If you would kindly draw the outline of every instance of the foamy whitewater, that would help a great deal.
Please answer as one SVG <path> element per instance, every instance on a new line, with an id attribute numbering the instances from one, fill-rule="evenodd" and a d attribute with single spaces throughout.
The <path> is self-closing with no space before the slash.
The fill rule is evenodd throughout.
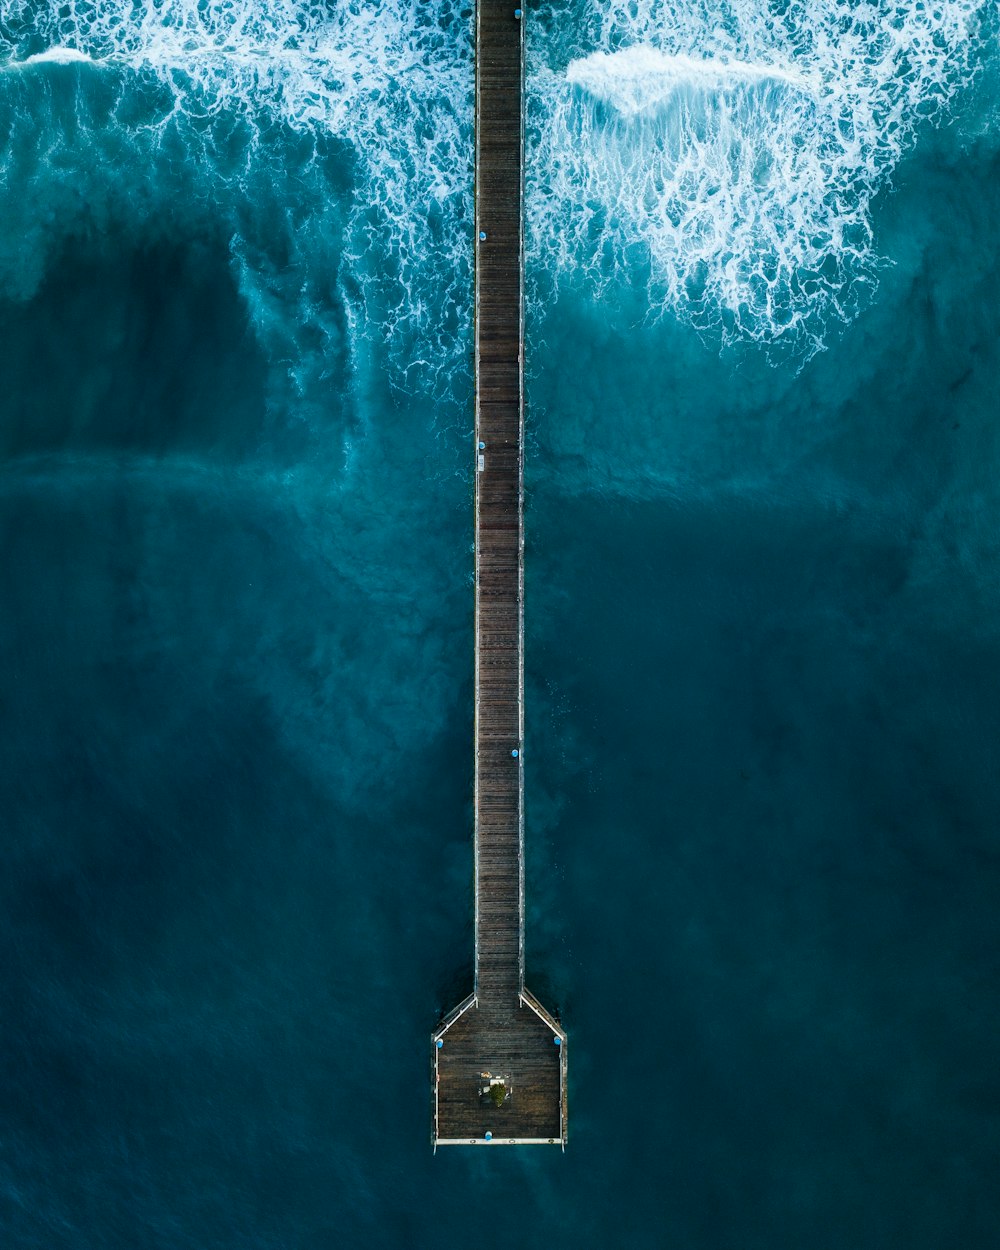
<path id="1" fill-rule="evenodd" d="M 201 186 L 197 198 L 228 218 L 233 258 L 260 334 L 286 363 L 289 386 L 304 392 L 329 342 L 371 334 L 394 344 L 402 385 L 438 388 L 463 364 L 470 319 L 472 13 L 458 4 L 304 4 L 286 0 L 165 0 L 158 4 L 13 1 L 4 5 L 0 59 L 23 74 L 96 73 L 106 82 L 90 96 L 6 81 L 6 168 L 25 126 L 39 139 L 25 195 L 0 247 L 2 290 L 29 296 L 47 264 L 49 243 L 83 214 L 114 218 L 117 204 L 172 195 L 183 181 Z M 801 360 L 824 343 L 832 325 L 850 320 L 869 295 L 881 261 L 872 238 L 872 205 L 920 126 L 946 118 L 948 102 L 971 79 L 981 39 L 982 0 L 874 4 L 821 0 L 790 7 L 674 1 L 581 6 L 558 0 L 533 15 L 530 35 L 528 219 L 533 301 L 543 303 L 551 282 L 584 282 L 594 299 L 638 289 L 649 317 L 676 316 L 729 340 L 787 341 Z M 343 325 L 321 315 L 317 280 L 340 286 Z M 42 222 L 33 215 L 31 188 L 46 185 L 47 210 Z M 337 272 L 323 277 L 322 257 L 340 254 Z M 340 190 L 355 186 L 346 213 Z"/>
<path id="2" fill-rule="evenodd" d="M 567 35 L 567 18 L 579 6 L 545 6 L 545 38 L 530 43 L 531 149 L 528 200 L 532 255 L 540 269 L 563 280 L 585 271 L 594 296 L 613 299 L 623 284 L 639 285 L 650 316 L 680 316 L 729 340 L 790 341 L 801 360 L 823 344 L 832 325 L 852 319 L 874 285 L 880 261 L 872 236 L 872 201 L 886 186 L 920 125 L 946 117 L 948 101 L 970 81 L 982 37 L 980 0 L 875 4 L 822 0 L 796 5 L 635 1 L 590 6 L 584 22 Z"/>
<path id="3" fill-rule="evenodd" d="M 7 141 L 0 155 L 5 170 L 28 158 L 22 138 L 30 130 L 37 145 L 29 169 L 18 167 L 23 215 L 8 202 L 9 226 L 0 245 L 0 290 L 25 298 L 37 288 L 53 239 L 91 224 L 135 222 L 138 213 L 174 198 L 183 213 L 195 205 L 228 222 L 233 259 L 262 341 L 286 363 L 290 387 L 303 393 L 323 370 L 322 355 L 346 333 L 322 309 L 335 285 L 349 337 L 372 335 L 393 345 L 401 383 L 435 388 L 461 354 L 469 326 L 472 96 L 471 18 L 457 3 L 433 10 L 407 3 L 325 5 L 278 0 L 171 0 L 139 7 L 125 0 L 39 4 L 18 0 L 4 5 L 0 34 L 0 63 L 22 73 L 2 84 Z M 101 77 L 69 88 L 28 76 L 63 72 Z M 39 222 L 31 206 L 44 187 L 46 211 Z"/>
<path id="4" fill-rule="evenodd" d="M 569 1031 L 568 1149 L 432 1150 L 431 1030 L 473 984 L 473 3 L 465 0 L 0 0 L 0 1250 L 440 1250 L 477 1243 L 544 1250 L 996 1250 L 1000 1215 L 996 990 L 1000 924 L 1000 422 L 1000 49 L 997 0 L 531 0 L 525 7 L 528 67 L 525 535 L 525 953 L 528 983 Z"/>

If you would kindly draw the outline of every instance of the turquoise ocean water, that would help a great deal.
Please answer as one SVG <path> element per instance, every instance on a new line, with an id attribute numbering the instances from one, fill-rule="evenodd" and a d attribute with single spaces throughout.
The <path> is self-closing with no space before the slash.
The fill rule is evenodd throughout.
<path id="1" fill-rule="evenodd" d="M 528 982 L 571 1032 L 570 1147 L 557 1151 L 430 1152 L 429 1031 L 471 985 L 472 480 L 471 263 L 472 9 L 457 3 L 305 3 L 292 0 L 0 0 L 0 1246 L 29 1250 L 506 1246 L 721 1250 L 983 1250 L 996 1244 L 1000 1093 L 996 1064 L 1000 859 L 1000 445 L 1000 60 L 996 8 L 976 0 L 529 2 L 527 736 Z"/>

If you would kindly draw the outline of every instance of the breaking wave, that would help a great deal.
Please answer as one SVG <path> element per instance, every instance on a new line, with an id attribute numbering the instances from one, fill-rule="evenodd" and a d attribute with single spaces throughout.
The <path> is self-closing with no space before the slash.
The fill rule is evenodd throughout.
<path id="1" fill-rule="evenodd" d="M 710 3 L 706 0 L 630 0 L 593 7 L 570 39 L 566 34 L 566 6 L 554 6 L 530 52 L 529 243 L 541 281 L 585 273 L 598 299 L 623 286 L 637 287 L 650 316 L 673 314 L 726 339 L 742 339 L 789 347 L 801 360 L 822 346 L 831 325 L 852 319 L 876 281 L 880 261 L 873 243 L 872 205 L 923 123 L 940 119 L 949 100 L 972 78 L 980 36 L 980 0 L 889 0 L 888 4 L 824 0 Z"/>
<path id="2" fill-rule="evenodd" d="M 10 0 L 0 8 L 0 65 L 9 72 L 0 74 L 0 160 L 21 189 L 24 211 L 0 246 L 0 283 L 9 295 L 30 295 L 62 233 L 153 213 L 152 201 L 178 215 L 201 205 L 204 217 L 229 233 L 233 261 L 259 333 L 273 355 L 288 362 L 288 386 L 301 391 L 331 345 L 365 330 L 384 342 L 400 374 L 415 357 L 428 362 L 426 379 L 464 353 L 469 322 L 473 72 L 471 14 L 457 3 L 304 3 L 290 0 Z M 339 292 L 340 313 L 328 313 L 331 291 Z"/>
<path id="3" fill-rule="evenodd" d="M 162 219 L 164 203 L 224 231 L 254 325 L 290 396 L 320 395 L 331 357 L 365 335 L 384 344 L 399 386 L 441 389 L 467 373 L 471 305 L 473 7 L 451 0 L 431 5 L 353 0 L 8 0 L 0 9 L 0 156 L 9 187 L 0 250 L 0 289 L 15 296 L 31 295 L 61 238 L 77 230 Z M 597 299 L 637 292 L 649 316 L 675 315 L 723 338 L 789 345 L 800 359 L 822 346 L 831 325 L 852 319 L 875 283 L 880 262 L 873 240 L 872 205 L 923 123 L 938 121 L 976 69 L 983 0 L 804 1 L 614 0 L 600 6 L 553 0 L 529 14 L 529 160 L 527 194 L 530 295 L 538 306 L 554 283 L 582 282 Z"/>

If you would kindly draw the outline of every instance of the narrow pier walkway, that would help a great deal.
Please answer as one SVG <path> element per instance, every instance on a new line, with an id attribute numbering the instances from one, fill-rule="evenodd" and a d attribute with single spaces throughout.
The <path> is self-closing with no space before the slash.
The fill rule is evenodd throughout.
<path id="1" fill-rule="evenodd" d="M 523 91 L 525 16 L 506 0 L 478 0 L 476 18 L 476 412 L 475 813 L 475 984 L 473 993 L 444 1019 L 434 1035 L 434 1144 L 566 1144 L 566 1036 L 559 1024 L 524 987 L 523 658 Z"/>

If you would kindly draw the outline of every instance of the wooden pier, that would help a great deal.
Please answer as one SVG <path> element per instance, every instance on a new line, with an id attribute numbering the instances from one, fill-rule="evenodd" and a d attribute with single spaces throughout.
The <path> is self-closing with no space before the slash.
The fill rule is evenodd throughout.
<path id="1" fill-rule="evenodd" d="M 473 993 L 444 1019 L 433 1036 L 434 1078 L 434 1145 L 566 1144 L 566 1035 L 559 1024 L 524 987 L 523 658 L 523 92 L 525 22 L 508 0 L 478 0 L 476 15 L 476 204 L 475 691 L 475 981 Z"/>

